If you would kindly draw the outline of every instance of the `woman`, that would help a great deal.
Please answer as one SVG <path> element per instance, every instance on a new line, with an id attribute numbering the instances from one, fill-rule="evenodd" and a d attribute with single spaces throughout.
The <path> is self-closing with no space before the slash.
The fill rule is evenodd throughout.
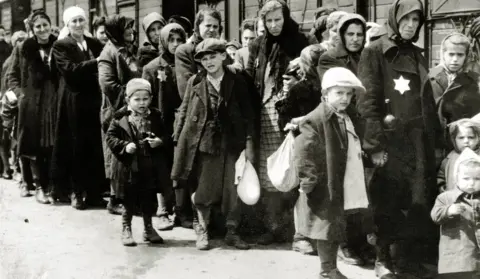
<path id="1" fill-rule="evenodd" d="M 399 251 L 395 272 L 400 273 L 410 273 L 421 278 L 430 278 L 431 274 L 420 264 L 420 257 L 425 251 L 425 242 L 436 246 L 431 236 L 436 234 L 430 229 L 429 210 L 434 203 L 436 184 L 435 149 L 440 144 L 434 140 L 442 139 L 439 121 L 437 117 L 431 88 L 427 76 L 427 63 L 420 50 L 413 43 L 417 41 L 421 27 L 424 22 L 423 6 L 420 0 L 396 0 L 390 8 L 388 22 L 388 34 L 375 41 L 363 50 L 358 67 L 358 76 L 366 88 L 366 94 L 358 94 L 358 109 L 365 121 L 364 149 L 371 157 L 377 168 L 371 183 L 370 188 L 376 223 L 378 229 L 376 274 L 380 278 L 395 278 L 389 252 L 389 245 L 395 243 Z"/>
<path id="2" fill-rule="evenodd" d="M 134 23 L 133 19 L 118 15 L 114 15 L 106 19 L 105 26 L 105 31 L 108 41 L 99 57 L 98 66 L 99 85 L 102 92 L 101 121 L 102 129 L 102 137 L 107 131 L 114 113 L 124 106 L 125 94 L 125 88 L 128 81 L 135 77 L 140 77 L 141 73 L 134 54 L 129 50 L 135 39 L 133 27 Z M 110 200 L 107 206 L 107 210 L 113 214 L 119 214 L 123 211 L 121 204 L 115 200 L 115 189 L 119 186 L 118 181 L 110 181 Z M 114 159 L 110 150 L 106 145 L 106 141 L 103 139 L 103 147 L 106 178 L 111 179 L 111 164 Z"/>
<path id="3" fill-rule="evenodd" d="M 161 15 L 156 12 L 153 12 L 144 17 L 142 25 L 146 35 L 146 38 L 143 44 L 138 51 L 138 55 L 140 67 L 143 67 L 158 56 L 159 48 L 159 43 L 160 33 L 162 29 L 167 23 L 165 19 Z"/>
<path id="4" fill-rule="evenodd" d="M 103 45 L 107 44 L 108 40 L 109 40 L 107 35 L 106 34 L 105 30 L 106 22 L 106 18 L 102 16 L 103 17 L 96 18 L 93 22 L 93 33 L 94 37 L 100 41 Z"/>
<path id="5" fill-rule="evenodd" d="M 261 185 L 264 191 L 262 201 L 266 211 L 264 215 L 264 223 L 268 225 L 267 232 L 257 241 L 262 244 L 269 244 L 276 240 L 284 240 L 280 233 L 283 228 L 285 208 L 293 208 L 293 204 L 296 197 L 291 193 L 281 193 L 274 188 L 267 175 L 267 158 L 279 148 L 283 141 L 282 127 L 278 127 L 278 114 L 275 108 L 275 104 L 280 97 L 276 93 L 281 91 L 283 81 L 282 76 L 285 72 L 290 61 L 299 56 L 302 49 L 308 45 L 308 39 L 298 31 L 298 25 L 290 16 L 289 8 L 283 0 L 271 0 L 264 5 L 260 13 L 266 28 L 266 34 L 256 39 L 249 47 L 249 58 L 246 71 L 253 79 L 261 99 L 260 120 L 260 134 L 258 172 Z"/>
<path id="6" fill-rule="evenodd" d="M 53 46 L 52 68 L 56 70 L 58 77 L 58 111 L 56 121 L 56 133 L 53 157 L 53 176 L 62 185 L 71 184 L 72 189 L 71 204 L 74 209 L 83 209 L 87 206 L 105 206 L 104 201 L 101 196 L 105 182 L 101 136 L 100 117 L 101 94 L 98 84 L 98 74 L 97 59 L 103 47 L 97 40 L 85 35 L 86 21 L 85 11 L 75 6 L 65 10 L 63 15 L 64 27 L 61 32 L 58 40 Z M 86 199 L 83 198 L 86 193 Z"/>
<path id="7" fill-rule="evenodd" d="M 18 131 L 18 141 L 17 150 L 22 162 L 22 169 L 30 168 L 36 193 L 36 200 L 40 203 L 46 204 L 55 200 L 53 196 L 47 197 L 53 189 L 49 174 L 49 170 L 55 134 L 55 124 L 57 95 L 56 90 L 56 81 L 50 70 L 49 64 L 52 46 L 57 38 L 50 33 L 51 23 L 50 19 L 42 10 L 32 14 L 29 21 L 30 27 L 34 35 L 23 43 L 12 58 L 12 65 L 7 73 L 9 88 L 14 91 L 19 98 Z"/>

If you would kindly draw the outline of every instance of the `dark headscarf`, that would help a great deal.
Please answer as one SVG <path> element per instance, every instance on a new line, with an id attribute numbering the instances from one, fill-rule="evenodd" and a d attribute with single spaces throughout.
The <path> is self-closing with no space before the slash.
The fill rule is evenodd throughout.
<path id="1" fill-rule="evenodd" d="M 318 42 L 322 42 L 323 40 L 323 34 L 327 29 L 327 21 L 328 15 L 323 15 L 316 19 L 316 20 L 313 27 L 314 29 L 314 34 L 318 41 Z"/>
<path id="2" fill-rule="evenodd" d="M 388 27 L 388 37 L 398 43 L 405 43 L 416 42 L 418 39 L 420 30 L 425 21 L 425 18 L 423 10 L 423 4 L 418 0 L 396 0 L 391 6 L 389 10 Z M 404 40 L 402 38 L 399 31 L 399 23 L 402 18 L 408 14 L 415 11 L 419 11 L 420 17 L 420 23 L 416 32 L 414 36 L 411 40 L 407 42 Z"/>
<path id="3" fill-rule="evenodd" d="M 162 55 L 168 57 L 169 62 L 174 60 L 174 54 L 171 54 L 168 50 L 168 44 L 169 38 L 172 33 L 175 33 L 180 35 L 184 44 L 186 41 L 186 35 L 185 31 L 180 24 L 174 23 L 170 23 L 168 24 L 162 28 L 159 41 L 160 41 L 160 46 L 159 48 Z"/>
<path id="4" fill-rule="evenodd" d="M 125 44 L 124 40 L 123 35 L 126 29 L 134 24 L 134 19 L 130 18 L 120 15 L 112 15 L 106 19 L 105 24 L 105 32 L 110 41 L 115 45 L 123 45 Z"/>

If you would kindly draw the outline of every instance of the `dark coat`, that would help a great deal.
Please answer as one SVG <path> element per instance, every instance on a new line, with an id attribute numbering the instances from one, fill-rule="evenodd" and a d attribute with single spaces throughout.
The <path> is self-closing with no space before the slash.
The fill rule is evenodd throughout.
<path id="1" fill-rule="evenodd" d="M 69 176 L 76 178 L 81 177 L 83 181 L 87 180 L 95 184 L 104 183 L 105 173 L 104 173 L 100 118 L 101 92 L 98 83 L 98 68 L 96 59 L 89 59 L 79 47 L 74 39 L 69 36 L 61 40 L 56 41 L 53 47 L 52 68 L 56 70 L 59 80 L 58 93 L 59 102 L 56 133 L 56 140 L 53 153 L 53 178 L 58 179 L 64 179 Z M 84 37 L 88 47 L 94 57 L 98 57 L 103 49 L 103 45 L 95 39 Z"/>
<path id="2" fill-rule="evenodd" d="M 11 45 L 4 41 L 0 41 L 0 65 L 3 65 L 4 63 L 11 54 L 13 50 L 13 48 Z M 1 72 L 2 76 L 6 73 L 5 72 Z M 1 88 L 2 87 L 5 85 L 1 84 Z M 3 82 L 3 79 L 2 80 Z"/>
<path id="3" fill-rule="evenodd" d="M 169 175 L 166 158 L 165 149 L 170 143 L 169 136 L 166 132 L 160 111 L 153 109 L 147 119 L 151 124 L 151 132 L 153 133 L 163 141 L 164 144 L 154 149 L 148 147 L 152 169 L 157 171 L 150 173 L 138 168 L 139 162 L 139 156 L 134 154 L 128 154 L 125 150 L 126 144 L 133 142 L 138 146 L 138 141 L 132 131 L 128 118 L 130 112 L 124 107 L 116 112 L 107 132 L 106 138 L 107 144 L 117 160 L 112 160 L 112 171 L 111 184 L 115 190 L 115 193 L 118 198 L 124 198 L 125 191 L 127 187 L 134 187 L 131 189 L 139 189 L 145 186 L 154 187 L 157 192 L 162 192 L 169 181 Z M 135 185 L 136 181 L 141 181 L 146 177 L 152 181 L 152 185 Z"/>
<path id="4" fill-rule="evenodd" d="M 11 66 L 7 72 L 8 88 L 14 91 L 18 98 L 18 106 L 19 110 L 18 119 L 18 129 L 17 133 L 18 141 L 17 151 L 19 155 L 31 156 L 33 157 L 39 155 L 41 144 L 41 129 L 45 129 L 44 125 L 49 126 L 48 130 L 51 137 L 56 133 L 52 129 L 54 126 L 54 113 L 56 109 L 57 93 L 57 80 L 47 64 L 44 63 L 39 52 L 40 46 L 34 37 L 32 37 L 19 44 L 13 54 L 11 62 Z M 47 110 L 51 113 L 49 120 L 45 118 L 40 114 Z M 50 98 L 50 109 L 41 106 L 45 106 L 45 98 Z M 56 37 L 51 35 L 49 41 L 50 46 L 56 41 Z"/>
<path id="5" fill-rule="evenodd" d="M 300 196 L 297 202 L 298 232 L 307 237 L 313 239 L 340 241 L 345 239 L 346 222 L 344 217 L 343 184 L 347 160 L 348 144 L 347 140 L 342 134 L 338 119 L 332 108 L 322 102 L 317 108 L 304 117 L 300 125 L 300 133 L 295 140 L 295 163 L 298 170 L 300 181 Z M 355 127 L 358 122 L 350 107 L 348 113 Z M 357 135 L 361 135 L 361 131 L 357 131 Z"/>
<path id="6" fill-rule="evenodd" d="M 437 66 L 430 71 L 429 76 L 437 109 L 438 116 L 442 125 L 442 129 L 446 129 L 446 125 L 457 120 L 464 118 L 470 118 L 480 112 L 480 90 L 479 86 L 480 80 L 480 74 L 471 71 L 463 72 L 457 75 L 452 84 L 448 87 L 448 79 L 445 71 L 442 66 Z"/>
<path id="7" fill-rule="evenodd" d="M 480 249 L 478 245 L 478 239 L 480 238 L 479 227 L 480 217 L 478 214 L 478 208 L 480 205 L 477 192 L 476 197 L 471 199 L 459 189 L 455 188 L 439 195 L 431 212 L 431 217 L 436 224 L 440 225 L 440 233 L 439 254 L 438 271 L 440 274 L 478 271 L 480 266 Z M 447 214 L 448 207 L 455 203 L 466 206 L 466 211 L 459 216 L 449 217 Z"/>
<path id="8" fill-rule="evenodd" d="M 206 76 L 203 72 L 189 79 L 182 104 L 179 109 L 174 134 L 174 141 L 176 144 L 173 167 L 171 176 L 173 180 L 187 180 L 193 167 L 199 144 L 207 121 L 209 101 Z M 223 132 L 226 133 L 228 145 L 227 151 L 234 154 L 239 154 L 246 146 L 246 141 L 247 137 L 252 137 L 254 132 L 254 116 L 251 102 L 249 98 L 247 83 L 241 74 L 235 74 L 225 69 L 225 74 L 221 83 L 221 87 L 226 105 L 225 113 L 220 116 L 220 121 L 222 121 Z"/>
<path id="9" fill-rule="evenodd" d="M 139 61 L 139 65 L 141 69 L 153 60 L 159 56 L 159 49 L 158 49 L 154 46 L 147 40 L 138 48 L 138 51 L 137 56 Z"/>

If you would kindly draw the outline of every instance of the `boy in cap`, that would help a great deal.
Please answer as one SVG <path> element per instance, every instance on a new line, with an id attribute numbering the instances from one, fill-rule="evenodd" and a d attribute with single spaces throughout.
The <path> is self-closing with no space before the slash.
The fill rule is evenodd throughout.
<path id="1" fill-rule="evenodd" d="M 115 191 L 116 197 L 122 200 L 125 208 L 122 217 L 123 230 L 122 235 L 122 242 L 124 246 L 135 246 L 136 244 L 132 236 L 131 223 L 135 206 L 139 204 L 143 216 L 144 226 L 143 240 L 153 243 L 163 243 L 163 239 L 158 234 L 152 226 L 152 217 L 157 207 L 156 195 L 167 182 L 168 173 L 166 164 L 165 147 L 168 143 L 168 136 L 165 129 L 160 111 L 149 107 L 152 99 L 152 95 L 150 83 L 144 79 L 134 78 L 126 84 L 126 101 L 127 105 L 116 112 L 107 132 L 107 144 L 116 158 L 112 163 L 112 182 L 118 187 Z"/>
<path id="2" fill-rule="evenodd" d="M 225 42 L 218 39 L 208 38 L 197 45 L 194 59 L 200 63 L 204 69 L 189 79 L 182 104 L 179 109 L 174 134 L 174 140 L 176 144 L 173 167 L 171 177 L 177 184 L 187 188 L 185 181 L 195 181 L 195 185 L 189 185 L 191 192 L 195 192 L 192 196 L 192 200 L 198 215 L 198 224 L 194 225 L 197 235 L 196 247 L 200 250 L 209 250 L 209 242 L 208 227 L 213 206 L 220 205 L 226 217 L 227 234 L 225 238 L 226 244 L 241 249 L 248 249 L 249 245 L 243 241 L 237 233 L 237 229 L 241 219 L 241 207 L 234 184 L 235 176 L 235 163 L 241 152 L 245 149 L 247 160 L 254 162 L 253 136 L 254 132 L 254 116 L 248 90 L 247 84 L 242 75 L 233 73 L 225 68 L 223 64 L 227 58 Z"/>

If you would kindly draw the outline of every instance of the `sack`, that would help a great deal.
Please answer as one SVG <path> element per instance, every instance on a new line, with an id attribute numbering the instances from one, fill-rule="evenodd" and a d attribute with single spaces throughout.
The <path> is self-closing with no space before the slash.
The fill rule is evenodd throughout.
<path id="1" fill-rule="evenodd" d="M 294 163 L 294 137 L 292 132 L 289 133 L 282 144 L 277 151 L 274 152 L 267 160 L 267 172 L 268 176 L 274 187 L 278 190 L 282 192 L 289 192 L 294 188 L 299 185 L 299 179 L 297 169 Z"/>
<path id="2" fill-rule="evenodd" d="M 235 165 L 235 184 L 238 184 L 237 189 L 237 193 L 239 197 L 245 204 L 249 205 L 253 205 L 257 203 L 260 197 L 260 185 L 258 177 L 256 172 L 252 164 L 246 159 L 244 150 L 239 157 Z"/>

